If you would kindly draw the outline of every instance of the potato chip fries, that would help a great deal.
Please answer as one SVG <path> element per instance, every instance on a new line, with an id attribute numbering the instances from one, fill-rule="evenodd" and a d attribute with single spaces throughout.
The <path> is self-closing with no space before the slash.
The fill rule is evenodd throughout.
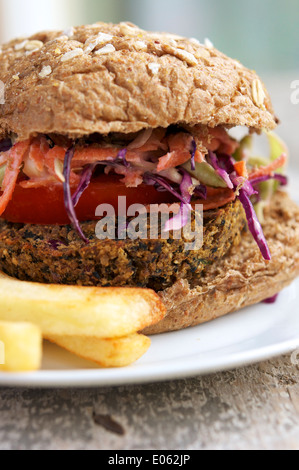
<path id="1" fill-rule="evenodd" d="M 143 335 L 138 334 L 134 334 L 129 336 L 121 338 L 105 339 L 92 338 L 76 336 L 52 336 L 47 338 L 52 342 L 83 358 L 94 362 L 105 368 L 112 367 L 125 367 L 135 362 L 147 351 L 150 346 L 151 342 L 149 338 Z"/>
<path id="2" fill-rule="evenodd" d="M 42 351 L 41 338 L 45 338 L 81 357 L 92 361 L 103 367 L 124 367 L 138 360 L 150 347 L 150 339 L 138 332 L 162 319 L 166 312 L 164 305 L 156 293 L 148 289 L 130 288 L 112 288 L 51 285 L 20 281 L 0 273 L 0 359 L 5 354 L 4 364 L 0 365 L 0 371 L 35 371 L 40 367 Z"/>
<path id="3" fill-rule="evenodd" d="M 38 370 L 40 368 L 42 355 L 42 335 L 40 329 L 35 325 L 28 323 L 22 323 L 0 322 L 0 340 L 1 344 L 0 371 L 11 372 L 26 372 Z"/>
<path id="4" fill-rule="evenodd" d="M 102 338 L 110 338 L 123 337 L 142 330 L 146 327 L 161 320 L 165 314 L 165 309 L 157 294 L 150 290 L 135 288 L 109 288 L 54 285 L 50 285 L 19 281 L 3 275 L 0 279 L 0 321 L 27 321 L 39 326 L 44 336 L 53 335 L 84 336 Z"/>

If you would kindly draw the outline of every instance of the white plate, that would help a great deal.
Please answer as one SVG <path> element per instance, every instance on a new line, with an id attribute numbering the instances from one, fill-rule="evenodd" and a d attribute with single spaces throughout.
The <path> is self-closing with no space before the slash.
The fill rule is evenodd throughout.
<path id="1" fill-rule="evenodd" d="M 66 387 L 70 386 L 81 387 L 117 385 L 159 381 L 181 378 L 214 372 L 237 367 L 263 360 L 292 351 L 299 347 L 299 279 L 281 293 L 278 300 L 275 304 L 260 304 L 229 315 L 209 323 L 182 331 L 160 335 L 152 338 L 152 345 L 148 352 L 136 363 L 130 367 L 119 369 L 95 369 L 93 365 L 76 357 L 53 345 L 46 343 L 45 348 L 43 368 L 40 372 L 25 374 L 0 374 L 0 385 L 5 386 L 40 387 Z"/>
<path id="2" fill-rule="evenodd" d="M 0 386 L 41 387 L 80 387 L 120 385 L 169 380 L 182 378 L 230 369 L 260 361 L 292 351 L 299 347 L 299 277 L 293 284 L 282 292 L 275 304 L 258 304 L 209 323 L 177 332 L 165 334 L 153 337 L 151 348 L 140 360 L 130 367 L 117 369 L 97 369 L 91 364 L 51 344 L 45 343 L 44 358 L 42 370 L 36 373 L 22 374 L 0 374 Z M 294 199 L 299 203 L 298 178 L 293 178 L 291 192 Z"/>

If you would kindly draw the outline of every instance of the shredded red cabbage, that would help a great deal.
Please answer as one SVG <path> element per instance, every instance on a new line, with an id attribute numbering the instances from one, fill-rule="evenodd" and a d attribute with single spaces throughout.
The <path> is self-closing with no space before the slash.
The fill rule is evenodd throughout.
<path id="1" fill-rule="evenodd" d="M 248 195 L 250 197 L 254 195 L 258 195 L 258 191 L 254 189 L 250 181 L 245 179 L 245 178 L 240 176 L 236 176 L 232 174 L 233 175 L 230 175 L 231 180 L 233 183 L 235 188 L 239 187 L 241 185 Z"/>
<path id="2" fill-rule="evenodd" d="M 127 148 L 120 151 L 115 159 L 95 162 L 85 167 L 81 175 L 79 184 L 73 196 L 71 195 L 70 184 L 70 179 L 71 163 L 75 150 L 74 146 L 66 151 L 64 166 L 64 175 L 65 179 L 64 186 L 64 201 L 66 210 L 70 220 L 80 237 L 85 243 L 90 243 L 83 233 L 76 215 L 75 208 L 83 194 L 90 184 L 93 173 L 97 165 L 111 166 L 115 168 L 120 165 L 128 167 L 131 165 L 126 161 Z"/>
<path id="3" fill-rule="evenodd" d="M 239 198 L 244 208 L 248 223 L 248 227 L 258 245 L 263 257 L 267 260 L 271 260 L 271 255 L 266 240 L 250 199 L 251 196 L 259 194 L 253 186 L 272 178 L 276 179 L 283 185 L 287 184 L 287 177 L 277 174 L 271 176 L 256 178 L 250 182 L 244 178 L 238 176 L 234 168 L 234 159 L 229 155 L 222 154 L 218 155 L 210 151 L 209 154 L 209 159 L 213 167 L 217 173 L 226 183 L 228 188 L 236 190 L 242 184 L 242 187 L 239 191 Z M 158 191 L 168 191 L 178 199 L 181 203 L 181 208 L 179 213 L 173 219 L 169 220 L 165 227 L 165 231 L 182 229 L 187 223 L 189 212 L 192 210 L 191 203 L 192 192 L 203 199 L 207 199 L 207 187 L 201 184 L 194 188 L 190 174 L 182 168 L 178 168 L 182 176 L 182 182 L 178 188 L 174 187 L 168 180 L 161 176 L 148 172 L 143 175 L 143 183 L 150 185 L 155 186 Z M 90 243 L 83 233 L 76 215 L 75 208 L 84 192 L 90 184 L 93 173 L 97 165 L 101 165 L 110 166 L 115 168 L 121 165 L 128 168 L 130 164 L 126 159 L 127 149 L 121 150 L 115 159 L 98 162 L 88 165 L 84 170 L 81 176 L 80 182 L 73 196 L 71 195 L 70 184 L 71 161 L 74 155 L 75 147 L 73 146 L 67 150 L 64 163 L 64 175 L 65 179 L 64 188 L 64 197 L 65 207 L 69 217 L 70 221 L 82 239 L 87 243 Z M 192 143 L 191 168 L 195 170 L 195 163 L 196 143 L 194 139 Z M 6 148 L 9 144 L 8 140 L 0 142 L 1 148 Z"/>
<path id="4" fill-rule="evenodd" d="M 116 157 L 116 162 L 119 161 L 126 167 L 128 168 L 130 165 L 130 163 L 126 160 L 127 150 L 128 149 L 122 149 L 118 154 L 117 159 Z"/>
<path id="5" fill-rule="evenodd" d="M 217 154 L 218 165 L 223 169 L 225 169 L 228 174 L 231 174 L 235 172 L 235 168 L 234 166 L 236 162 L 232 156 L 228 154 Z"/>
<path id="6" fill-rule="evenodd" d="M 271 254 L 267 243 L 261 226 L 249 197 L 246 191 L 242 188 L 239 192 L 239 199 L 242 204 L 244 208 L 248 224 L 248 227 L 259 248 L 264 259 L 270 261 L 271 259 Z"/>
<path id="7" fill-rule="evenodd" d="M 165 190 L 169 192 L 173 195 L 180 201 L 184 204 L 188 204 L 190 200 L 186 200 L 179 192 L 179 190 L 176 190 L 167 180 L 162 177 L 149 172 L 148 172 L 143 175 L 143 182 L 148 185 L 153 186 L 155 186 L 157 190 Z"/>
<path id="8" fill-rule="evenodd" d="M 207 186 L 201 184 L 197 186 L 196 186 L 194 190 L 194 194 L 195 194 L 200 198 L 206 200 L 207 198 Z"/>
<path id="9" fill-rule="evenodd" d="M 1 141 L 0 142 L 0 152 L 4 152 L 8 151 L 12 147 L 12 143 L 11 139 L 7 138 L 9 139 L 5 139 Z"/>
<path id="10" fill-rule="evenodd" d="M 67 245 L 66 243 L 61 241 L 62 240 L 51 239 L 49 240 L 48 241 L 49 245 L 55 250 L 57 250 L 60 245 L 68 246 Z"/>
<path id="11" fill-rule="evenodd" d="M 271 254 L 260 223 L 258 219 L 251 201 L 250 197 L 254 195 L 258 195 L 258 193 L 253 187 L 251 182 L 241 177 L 237 176 L 234 166 L 234 160 L 231 156 L 224 154 L 217 156 L 211 153 L 212 158 L 211 160 L 216 166 L 224 168 L 228 175 L 232 184 L 234 190 L 236 190 L 241 183 L 243 186 L 239 191 L 239 195 L 238 197 L 244 208 L 248 224 L 249 229 L 259 248 L 265 260 L 271 260 Z M 215 157 L 218 162 L 218 166 L 215 162 Z"/>
<path id="12" fill-rule="evenodd" d="M 98 161 L 97 164 L 108 165 L 115 168 L 119 165 L 124 166 L 127 168 L 131 167 L 130 166 L 130 163 L 126 160 L 127 150 L 128 149 L 123 149 L 119 151 L 117 157 L 113 159 L 109 160 L 102 161 Z"/>
<path id="13" fill-rule="evenodd" d="M 274 296 L 267 299 L 263 301 L 263 303 L 270 304 L 272 304 L 276 302 L 279 295 L 280 294 L 278 294 L 274 295 Z"/>
<path id="14" fill-rule="evenodd" d="M 197 148 L 196 143 L 194 138 L 192 142 L 192 146 L 191 163 L 191 170 L 194 171 L 196 170 L 195 159 L 195 153 L 196 155 Z"/>
<path id="15" fill-rule="evenodd" d="M 238 186 L 237 179 L 243 178 L 237 176 L 235 171 L 234 164 L 236 163 L 233 158 L 233 157 L 227 154 L 217 154 L 218 164 L 226 170 L 235 186 Z M 282 186 L 286 186 L 288 183 L 288 178 L 284 175 L 276 173 L 270 175 L 265 175 L 254 179 L 250 181 L 245 179 L 245 187 L 248 193 L 253 190 L 249 188 L 248 184 L 252 186 L 263 182 L 272 179 L 276 179 Z"/>
<path id="16" fill-rule="evenodd" d="M 170 192 L 173 195 L 181 202 L 181 207 L 180 212 L 166 223 L 164 228 L 164 232 L 168 232 L 171 230 L 178 230 L 183 228 L 187 224 L 188 220 L 188 215 L 191 210 L 192 212 L 192 206 L 190 205 L 192 194 L 191 189 L 193 185 L 191 176 L 187 171 L 181 168 L 179 170 L 183 177 L 179 188 L 175 189 L 167 180 L 160 176 L 147 172 L 144 176 L 144 183 L 150 185 L 155 186 L 157 190 Z"/>
<path id="17" fill-rule="evenodd" d="M 78 186 L 75 192 L 72 197 L 72 202 L 74 207 L 76 207 L 80 199 L 84 192 L 88 187 L 91 181 L 92 176 L 94 170 L 98 163 L 94 163 L 87 166 L 86 166 L 81 175 L 81 178 Z"/>
<path id="18" fill-rule="evenodd" d="M 288 178 L 284 175 L 278 174 L 276 173 L 272 175 L 265 175 L 251 180 L 251 185 L 256 185 L 269 180 L 273 179 L 277 180 L 280 184 L 282 186 L 286 186 L 288 183 Z"/>
<path id="19" fill-rule="evenodd" d="M 218 159 L 216 155 L 216 154 L 210 151 L 209 152 L 209 158 L 212 165 L 217 174 L 224 180 L 227 185 L 227 186 L 229 189 L 233 189 L 235 187 L 234 186 L 230 178 L 229 174 L 226 170 L 226 169 L 220 167 Z"/>
<path id="20" fill-rule="evenodd" d="M 181 202 L 180 212 L 173 218 L 168 220 L 164 228 L 164 232 L 174 231 L 176 230 L 180 230 L 185 227 L 188 222 L 188 216 L 193 207 L 190 205 L 191 201 L 191 190 L 193 185 L 192 183 L 192 179 L 189 173 L 185 170 L 181 168 L 180 171 L 183 177 L 180 186 L 180 190 L 181 194 L 186 202 Z"/>
<path id="21" fill-rule="evenodd" d="M 183 176 L 182 181 L 180 185 L 180 191 L 186 203 L 190 205 L 193 190 L 193 186 L 192 179 L 190 175 L 185 169 L 181 168 L 180 167 L 179 171 L 182 175 Z"/>
<path id="22" fill-rule="evenodd" d="M 71 162 L 74 155 L 75 150 L 75 146 L 71 146 L 66 152 L 64 162 L 64 166 L 63 173 L 65 180 L 63 184 L 64 194 L 64 205 L 70 221 L 74 228 L 77 232 L 81 239 L 88 245 L 89 241 L 85 236 L 81 229 L 80 224 L 77 217 L 72 199 L 70 184 Z"/>
<path id="23" fill-rule="evenodd" d="M 188 205 L 181 203 L 179 213 L 171 219 L 167 221 L 163 230 L 163 232 L 175 231 L 180 230 L 184 227 L 185 227 L 188 221 L 188 216 L 190 212 Z"/>
<path id="24" fill-rule="evenodd" d="M 110 166 L 116 168 L 120 165 L 123 165 L 128 168 L 130 165 L 126 159 L 127 149 L 122 149 L 118 154 L 116 158 L 112 160 L 101 161 L 95 162 L 86 166 L 81 175 L 81 178 L 78 186 L 75 192 L 72 197 L 74 207 L 76 207 L 81 197 L 90 184 L 93 173 L 97 165 Z"/>

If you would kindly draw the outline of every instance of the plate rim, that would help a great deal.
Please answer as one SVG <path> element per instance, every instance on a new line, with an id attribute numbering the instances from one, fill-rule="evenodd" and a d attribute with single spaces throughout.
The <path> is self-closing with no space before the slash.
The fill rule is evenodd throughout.
<path id="1" fill-rule="evenodd" d="M 88 369 L 54 370 L 40 371 L 32 373 L 13 374 L 7 373 L 0 373 L 0 387 L 39 388 L 77 388 L 114 387 L 130 385 L 137 385 L 149 383 L 164 382 L 202 376 L 256 364 L 295 351 L 299 346 L 299 336 L 279 343 L 272 344 L 241 352 L 230 354 L 217 361 L 207 361 L 203 364 L 195 365 L 195 358 L 186 366 L 185 358 L 180 360 L 180 367 L 171 367 L 165 372 L 165 361 L 161 365 L 153 364 L 143 364 L 142 368 L 131 366 L 125 368 L 107 369 Z M 167 363 L 172 362 L 169 359 Z"/>

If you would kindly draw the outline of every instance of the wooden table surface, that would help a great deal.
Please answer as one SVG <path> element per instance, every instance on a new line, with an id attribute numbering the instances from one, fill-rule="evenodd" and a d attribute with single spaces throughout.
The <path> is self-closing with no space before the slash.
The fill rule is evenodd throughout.
<path id="1" fill-rule="evenodd" d="M 73 389 L 57 390 L 0 389 L 0 449 L 70 449 L 131 450 L 150 449 L 154 450 L 249 449 L 299 449 L 299 350 L 294 354 L 240 369 L 207 376 L 156 384 L 80 390 Z"/>

